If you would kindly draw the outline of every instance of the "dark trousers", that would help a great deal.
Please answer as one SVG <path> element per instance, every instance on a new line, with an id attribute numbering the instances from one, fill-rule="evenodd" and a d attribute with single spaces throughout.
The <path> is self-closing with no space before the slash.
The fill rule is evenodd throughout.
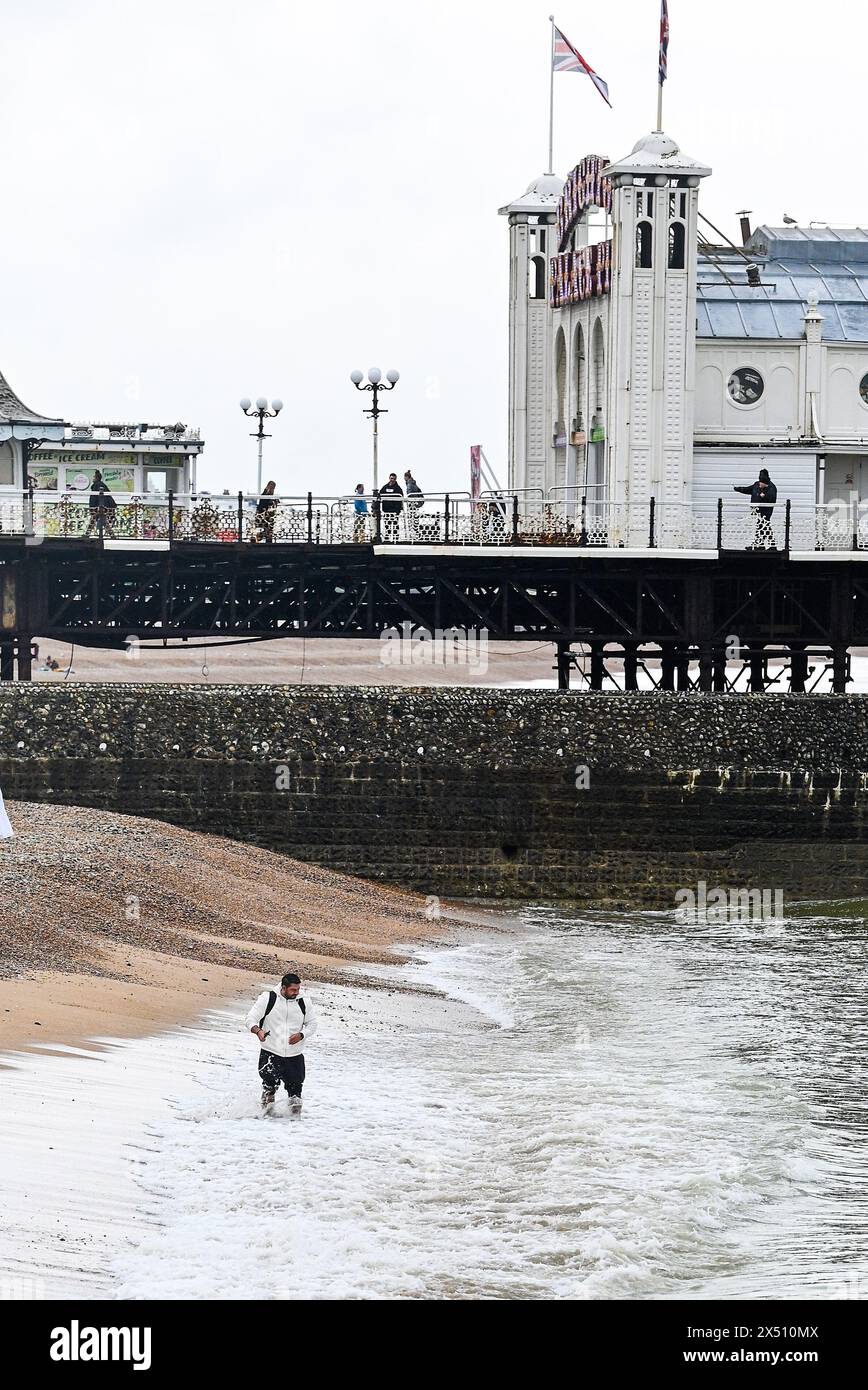
<path id="1" fill-rule="evenodd" d="M 305 1062 L 302 1054 L 290 1057 L 282 1057 L 262 1049 L 260 1053 L 258 1068 L 264 1090 L 270 1093 L 276 1093 L 282 1081 L 289 1096 L 301 1096 L 305 1074 Z"/>

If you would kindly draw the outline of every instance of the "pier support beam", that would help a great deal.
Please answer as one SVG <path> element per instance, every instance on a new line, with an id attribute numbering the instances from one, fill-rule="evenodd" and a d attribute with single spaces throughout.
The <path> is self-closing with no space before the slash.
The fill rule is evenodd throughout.
<path id="1" fill-rule="evenodd" d="M 17 644 L 17 655 L 18 677 L 19 681 L 30 681 L 32 677 L 32 637 L 28 634 L 19 636 Z"/>
<path id="2" fill-rule="evenodd" d="M 661 658 L 661 676 L 660 689 L 664 691 L 674 691 L 675 687 L 674 679 L 675 673 L 675 656 L 674 649 L 671 645 L 667 644 L 662 647 Z"/>
<path id="3" fill-rule="evenodd" d="M 713 688 L 714 661 L 712 646 L 708 643 L 702 643 L 699 650 L 699 692 L 711 692 Z"/>
<path id="4" fill-rule="evenodd" d="M 805 693 L 808 673 L 808 661 L 803 644 L 790 643 L 790 687 L 791 693 Z"/>
<path id="5" fill-rule="evenodd" d="M 11 639 L 3 639 L 0 643 L 0 680 L 6 681 L 10 681 L 14 679 L 14 660 L 15 654 L 14 641 Z"/>
<path id="6" fill-rule="evenodd" d="M 624 667 L 625 691 L 638 691 L 638 643 L 624 643 Z"/>
<path id="7" fill-rule="evenodd" d="M 558 643 L 556 649 L 556 662 L 558 689 L 562 691 L 568 691 L 570 687 L 570 671 L 573 664 L 573 656 L 569 643 Z"/>
<path id="8" fill-rule="evenodd" d="M 602 691 L 605 670 L 604 661 L 604 646 L 599 643 L 590 643 L 590 690 L 597 691 Z"/>
<path id="9" fill-rule="evenodd" d="M 837 643 L 833 646 L 832 657 L 832 687 L 833 693 L 845 694 L 847 686 L 847 647 Z"/>

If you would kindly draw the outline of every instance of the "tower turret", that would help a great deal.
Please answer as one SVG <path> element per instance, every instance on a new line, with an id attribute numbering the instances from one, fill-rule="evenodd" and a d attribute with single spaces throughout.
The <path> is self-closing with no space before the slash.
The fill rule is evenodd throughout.
<path id="1" fill-rule="evenodd" d="M 545 174 L 534 180 L 524 194 L 498 211 L 508 217 L 510 262 L 509 295 L 509 488 L 514 490 L 545 487 L 552 415 L 553 384 L 546 369 L 551 357 L 552 313 L 549 301 L 549 261 L 556 249 L 557 212 L 564 185 L 562 180 L 553 174 Z"/>
<path id="2" fill-rule="evenodd" d="M 693 458 L 698 188 L 711 169 L 683 153 L 672 138 L 658 130 L 639 141 L 629 156 L 607 166 L 605 172 L 612 184 L 613 251 L 609 334 L 608 433 L 609 496 L 612 500 L 643 504 L 653 496 L 662 504 L 689 501 Z"/>

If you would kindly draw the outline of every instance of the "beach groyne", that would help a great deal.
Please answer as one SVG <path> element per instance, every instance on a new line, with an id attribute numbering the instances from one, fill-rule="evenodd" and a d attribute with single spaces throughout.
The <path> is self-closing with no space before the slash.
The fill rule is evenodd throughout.
<path id="1" fill-rule="evenodd" d="M 322 687 L 57 685 L 0 686 L 0 784 L 8 798 L 108 808 L 234 838 L 326 867 L 435 895 L 562 899 L 586 902 L 671 905 L 675 889 L 692 884 L 783 886 L 791 896 L 847 896 L 868 893 L 865 811 L 868 801 L 868 696 L 565 694 L 547 691 Z"/>

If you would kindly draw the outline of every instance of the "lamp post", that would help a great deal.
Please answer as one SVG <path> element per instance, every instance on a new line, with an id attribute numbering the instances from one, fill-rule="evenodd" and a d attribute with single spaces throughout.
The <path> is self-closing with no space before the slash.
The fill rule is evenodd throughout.
<path id="1" fill-rule="evenodd" d="M 258 418 L 258 430 L 250 435 L 258 440 L 257 496 L 261 495 L 262 489 L 262 466 L 263 444 L 264 439 L 272 436 L 264 431 L 264 419 L 277 417 L 283 407 L 283 402 L 278 399 L 272 400 L 270 411 L 266 397 L 258 397 L 253 407 L 250 399 L 245 397 L 240 400 L 240 407 L 245 415 L 251 418 Z"/>
<path id="2" fill-rule="evenodd" d="M 376 493 L 378 486 L 378 415 L 389 412 L 379 406 L 378 397 L 380 391 L 393 390 L 401 375 L 396 369 L 390 369 L 386 374 L 386 382 L 382 382 L 382 374 L 379 368 L 370 368 L 368 372 L 368 382 L 363 382 L 363 373 L 357 369 L 351 373 L 350 378 L 356 389 L 373 392 L 373 406 L 363 411 L 372 417 L 373 425 L 373 489 Z"/>

